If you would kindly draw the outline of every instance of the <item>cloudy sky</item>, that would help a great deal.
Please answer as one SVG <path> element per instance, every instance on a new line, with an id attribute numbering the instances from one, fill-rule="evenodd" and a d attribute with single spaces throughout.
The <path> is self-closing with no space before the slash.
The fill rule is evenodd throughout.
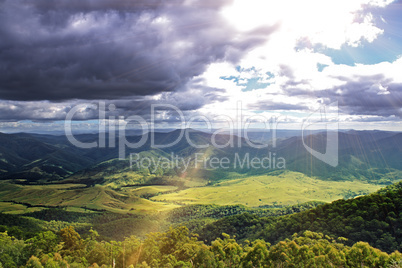
<path id="1" fill-rule="evenodd" d="M 137 114 L 150 123 L 152 104 L 160 105 L 156 112 L 156 127 L 178 127 L 181 120 L 172 106 L 181 111 L 184 118 L 192 121 L 193 127 L 202 126 L 206 117 L 216 126 L 229 125 L 228 118 L 238 123 L 240 115 L 252 122 L 275 118 L 280 122 L 279 128 L 299 128 L 304 119 L 321 107 L 337 104 L 340 128 L 402 130 L 402 1 L 382 0 L 342 0 L 338 1 L 304 0 L 269 1 L 265 0 L 13 0 L 0 0 L 0 132 L 39 131 L 60 131 L 70 110 L 75 106 L 74 126 L 81 131 L 92 131 L 98 127 L 99 103 L 107 107 L 106 118 L 129 117 Z"/>

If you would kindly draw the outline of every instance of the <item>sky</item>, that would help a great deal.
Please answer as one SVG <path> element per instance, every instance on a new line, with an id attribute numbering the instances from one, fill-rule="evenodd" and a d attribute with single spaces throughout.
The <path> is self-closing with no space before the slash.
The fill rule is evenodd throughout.
<path id="1" fill-rule="evenodd" d="M 319 118 L 323 114 L 346 129 L 376 129 L 402 131 L 402 1 L 382 0 L 343 0 L 337 1 L 301 0 L 169 0 L 0 0 L 0 132 L 63 132 L 65 119 L 72 114 L 74 131 L 91 132 L 98 130 L 99 126 L 127 122 L 134 116 L 141 117 L 146 124 L 161 128 L 191 127 L 198 128 L 243 127 L 252 125 L 257 128 L 265 127 L 267 122 L 276 122 L 278 128 L 300 129 L 307 118 Z M 99 113 L 100 107 L 106 107 L 105 114 Z M 132 127 L 140 126 L 133 120 Z"/>

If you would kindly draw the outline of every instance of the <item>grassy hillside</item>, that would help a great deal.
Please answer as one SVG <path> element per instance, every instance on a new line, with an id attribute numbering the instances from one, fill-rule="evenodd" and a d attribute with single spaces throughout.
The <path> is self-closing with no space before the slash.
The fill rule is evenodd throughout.
<path id="1" fill-rule="evenodd" d="M 86 187 L 83 185 L 70 184 L 50 185 L 18 185 L 5 182 L 0 182 L 0 201 L 8 203 L 11 201 L 20 205 L 21 212 L 26 213 L 25 206 L 31 207 L 34 206 L 38 208 L 55 207 L 67 207 L 94 210 L 101 210 L 119 213 L 153 213 L 177 207 L 177 205 L 160 202 L 153 202 L 140 197 L 141 194 L 137 194 L 129 191 L 117 192 L 109 187 L 103 186 Z M 5 203 L 0 207 L 5 207 L 5 212 L 10 210 Z M 12 210 L 16 213 L 17 206 Z"/>
<path id="2" fill-rule="evenodd" d="M 249 207 L 294 205 L 312 201 L 330 202 L 342 198 L 347 199 L 377 191 L 382 186 L 359 181 L 325 181 L 309 177 L 301 173 L 286 171 L 268 175 L 250 176 L 242 175 L 234 176 L 208 183 L 202 179 L 187 177 L 158 177 L 154 175 L 147 175 L 145 180 L 140 174 L 133 172 L 130 178 L 123 172 L 119 178 L 114 173 L 103 179 L 104 185 L 88 186 L 84 184 L 66 184 L 24 185 L 15 184 L 6 181 L 0 182 L 0 201 L 7 202 L 14 201 L 11 209 L 4 202 L 0 207 L 4 207 L 3 211 L 18 211 L 18 202 L 21 210 L 27 209 L 20 206 L 26 204 L 39 207 L 69 207 L 99 210 L 105 210 L 118 213 L 153 213 L 159 211 L 169 210 L 182 205 L 191 204 L 244 205 Z M 38 210 L 31 207 L 29 211 Z M 130 182 L 135 184 L 127 186 Z"/>
<path id="3" fill-rule="evenodd" d="M 254 207 L 266 205 L 290 205 L 312 201 L 319 201 L 330 202 L 342 198 L 349 198 L 370 193 L 377 190 L 382 186 L 356 181 L 324 181 L 309 177 L 301 173 L 288 171 L 278 175 L 270 175 L 254 176 L 236 179 L 226 180 L 215 184 L 211 186 L 199 187 L 186 189 L 175 193 L 163 194 L 156 196 L 151 200 L 175 203 L 192 204 L 212 204 L 225 205 L 242 204 L 248 206 Z"/>

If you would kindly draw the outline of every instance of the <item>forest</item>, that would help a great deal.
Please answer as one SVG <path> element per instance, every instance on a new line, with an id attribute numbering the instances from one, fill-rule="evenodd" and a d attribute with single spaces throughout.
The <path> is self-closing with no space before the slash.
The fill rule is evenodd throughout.
<path id="1" fill-rule="evenodd" d="M 97 232 L 91 229 L 89 235 L 84 239 L 71 227 L 66 227 L 56 234 L 50 231 L 39 233 L 27 240 L 20 240 L 10 236 L 5 232 L 0 234 L 0 267 L 33 267 L 37 268 L 80 267 L 169 267 L 351 267 L 399 267 L 402 263 L 402 254 L 397 251 L 390 254 L 372 247 L 367 242 L 358 242 L 350 246 L 345 245 L 346 237 L 335 238 L 319 233 L 307 231 L 299 235 L 295 234 L 290 238 L 273 245 L 263 240 L 250 241 L 246 240 L 242 243 L 238 243 L 235 238 L 223 233 L 223 238 L 218 238 L 208 245 L 198 240 L 198 236 L 189 232 L 188 228 L 182 227 L 172 228 L 162 233 L 150 233 L 144 241 L 133 236 L 126 238 L 122 241 L 99 241 Z"/>
<path id="2" fill-rule="evenodd" d="M 172 216 L 181 219 L 164 231 L 148 233 L 144 238 L 132 236 L 119 240 L 103 239 L 95 229 L 81 228 L 81 235 L 72 225 L 80 227 L 79 222 L 75 222 L 70 226 L 47 227 L 47 230 L 37 223 L 41 220 L 31 217 L 0 214 L 0 267 L 46 267 L 114 267 L 118 268 L 137 267 L 393 267 L 401 267 L 402 263 L 401 244 L 402 204 L 402 183 L 397 183 L 372 194 L 347 200 L 339 200 L 329 204 L 318 204 L 309 209 L 282 216 L 260 216 L 249 211 L 219 219 L 217 215 L 222 214 L 217 206 L 199 206 L 178 209 Z M 194 228 L 194 221 L 198 221 L 196 214 L 201 218 L 208 215 L 218 219 L 211 223 Z M 35 216 L 44 218 L 54 214 L 56 210 L 45 210 Z M 226 208 L 229 214 L 240 209 L 235 206 Z M 113 228 L 124 228 L 122 225 Z"/>

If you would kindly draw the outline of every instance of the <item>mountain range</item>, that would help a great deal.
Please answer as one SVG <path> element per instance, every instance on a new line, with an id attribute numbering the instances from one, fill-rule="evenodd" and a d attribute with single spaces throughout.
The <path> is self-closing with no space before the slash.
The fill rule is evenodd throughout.
<path id="1" fill-rule="evenodd" d="M 241 161 L 247 154 L 250 160 L 255 157 L 261 158 L 273 155 L 277 158 L 282 157 L 286 162 L 285 166 L 287 170 L 295 171 L 326 180 L 350 180 L 355 179 L 379 183 L 389 184 L 393 181 L 401 179 L 402 164 L 400 160 L 402 156 L 402 133 L 382 131 L 347 131 L 338 133 L 338 154 L 339 162 L 338 166 L 333 167 L 312 156 L 305 148 L 305 145 L 321 153 L 325 153 L 327 134 L 323 132 L 314 133 L 304 137 L 298 136 L 287 138 L 280 137 L 273 146 L 272 140 L 258 141 L 248 140 L 243 137 L 220 134 L 216 135 L 187 128 L 184 132 L 177 130 L 166 132 L 146 133 L 144 137 L 140 135 L 127 136 L 127 141 L 134 144 L 143 138 L 147 140 L 141 147 L 133 149 L 126 147 L 125 160 L 117 161 L 119 150 L 119 138 L 114 138 L 115 147 L 110 148 L 108 138 L 104 148 L 81 149 L 75 146 L 64 136 L 19 133 L 13 134 L 6 134 L 0 133 L 0 178 L 24 180 L 29 183 L 59 182 L 69 178 L 76 178 L 84 174 L 98 174 L 108 170 L 117 174 L 123 170 L 129 171 L 129 154 L 138 153 L 156 159 L 161 157 L 169 158 L 172 154 L 192 163 L 187 171 L 191 173 L 195 166 L 196 159 L 200 154 L 204 159 L 216 157 L 220 159 L 224 157 L 231 159 L 237 154 Z M 264 169 L 255 169 L 245 166 L 229 166 L 226 171 L 251 174 L 263 174 L 272 170 Z M 74 137 L 79 141 L 88 143 L 98 140 L 98 134 L 81 134 Z M 167 174 L 173 174 L 180 175 L 183 171 L 183 166 L 178 166 L 173 169 L 159 171 L 160 175 Z M 201 171 L 198 168 L 196 176 L 211 176 L 211 172 L 219 172 L 208 167 Z M 151 142 L 151 134 L 156 145 L 167 144 L 177 141 L 174 145 L 164 148 L 153 148 Z M 249 136 L 257 137 L 264 134 L 261 132 L 251 132 Z M 263 149 L 254 148 L 253 144 L 266 145 Z M 204 148 L 194 148 L 194 144 Z"/>

